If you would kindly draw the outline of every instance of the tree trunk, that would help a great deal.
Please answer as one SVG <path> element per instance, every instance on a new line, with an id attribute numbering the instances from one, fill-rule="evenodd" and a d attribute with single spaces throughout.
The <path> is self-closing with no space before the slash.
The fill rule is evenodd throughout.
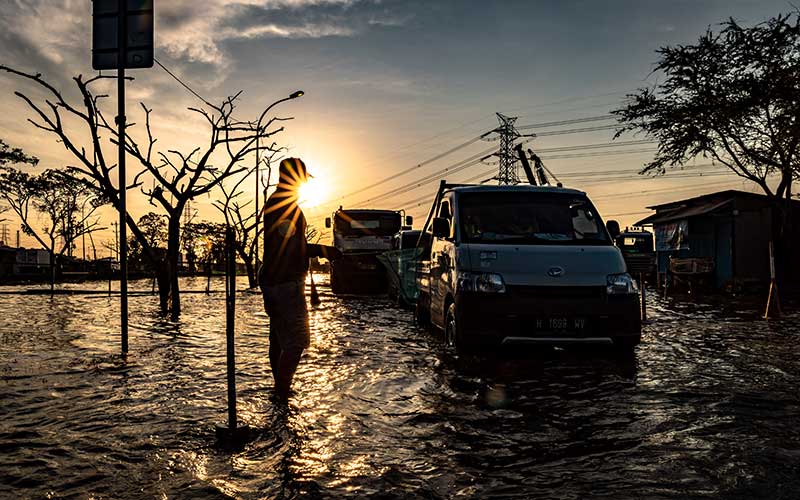
<path id="1" fill-rule="evenodd" d="M 178 277 L 178 265 L 180 249 L 180 218 L 181 210 L 176 210 L 177 216 L 173 215 L 169 217 L 168 230 L 167 253 L 167 268 L 169 279 L 170 303 L 170 316 L 174 321 L 180 316 L 180 299 Z"/>
<path id="2" fill-rule="evenodd" d="M 786 257 L 789 253 L 790 242 L 787 236 L 787 207 L 781 198 L 776 197 L 772 197 L 771 202 L 771 236 L 773 243 L 773 253 L 775 268 L 775 277 L 779 287 L 784 283 L 784 279 L 787 269 L 787 262 Z"/>
<path id="3" fill-rule="evenodd" d="M 247 253 L 246 248 L 242 245 L 237 242 L 236 249 L 239 256 L 242 260 L 244 262 L 247 274 L 249 287 L 251 289 L 255 289 L 258 285 L 257 275 L 257 271 L 255 268 L 253 256 Z"/>
<path id="4" fill-rule="evenodd" d="M 249 287 L 252 289 L 256 288 L 258 285 L 255 273 L 254 264 L 252 258 L 244 258 L 243 260 L 246 268 L 248 279 Z"/>
<path id="5" fill-rule="evenodd" d="M 55 252 L 51 249 L 49 250 L 50 270 L 50 285 L 51 297 L 54 293 L 54 286 L 56 278 L 56 271 Z"/>
<path id="6" fill-rule="evenodd" d="M 165 314 L 169 311 L 170 283 L 169 274 L 166 268 L 166 263 L 163 262 L 153 267 L 155 268 L 156 276 L 155 275 L 159 297 L 159 303 L 161 311 Z"/>

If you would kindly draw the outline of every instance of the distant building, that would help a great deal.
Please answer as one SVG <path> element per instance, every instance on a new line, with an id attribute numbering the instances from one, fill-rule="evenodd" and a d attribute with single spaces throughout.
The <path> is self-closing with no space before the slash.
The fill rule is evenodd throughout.
<path id="1" fill-rule="evenodd" d="M 16 263 L 17 250 L 16 248 L 4 245 L 0 245 L 0 279 L 7 279 L 13 277 L 14 275 Z"/>
<path id="2" fill-rule="evenodd" d="M 671 259 L 687 259 L 686 265 L 693 266 L 695 270 L 708 272 L 711 285 L 719 288 L 756 282 L 763 283 L 770 280 L 769 245 L 771 234 L 772 208 L 768 196 L 735 190 L 728 190 L 701 196 L 648 207 L 657 213 L 635 223 L 637 226 L 652 225 L 655 233 L 659 273 L 666 273 Z M 789 255 L 796 255 L 800 247 L 800 201 L 792 201 L 792 218 L 794 222 L 790 231 L 789 241 L 793 248 Z M 793 283 L 800 283 L 800 263 L 797 258 L 788 260 L 784 276 Z"/>
<path id="3" fill-rule="evenodd" d="M 18 248 L 16 251 L 16 256 L 15 275 L 19 277 L 26 277 L 39 276 L 48 272 L 50 267 L 50 256 L 49 252 L 43 249 L 32 249 Z"/>

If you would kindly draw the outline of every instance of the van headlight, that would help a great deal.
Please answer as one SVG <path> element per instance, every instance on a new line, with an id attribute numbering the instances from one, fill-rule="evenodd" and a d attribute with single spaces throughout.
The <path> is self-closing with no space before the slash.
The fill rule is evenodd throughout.
<path id="1" fill-rule="evenodd" d="M 607 276 L 607 295 L 613 295 L 634 294 L 638 293 L 638 288 L 635 281 L 633 279 L 628 273 L 620 273 L 618 274 L 612 274 Z"/>
<path id="2" fill-rule="evenodd" d="M 457 291 L 462 292 L 502 293 L 506 291 L 504 280 L 500 274 L 492 273 L 479 273 L 463 272 L 458 274 L 457 285 Z"/>

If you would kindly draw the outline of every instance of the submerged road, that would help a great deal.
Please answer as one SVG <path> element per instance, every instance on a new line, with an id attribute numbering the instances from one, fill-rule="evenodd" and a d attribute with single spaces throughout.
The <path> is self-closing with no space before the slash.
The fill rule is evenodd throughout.
<path id="1" fill-rule="evenodd" d="M 92 295 L 54 296 L 0 295 L 0 498 L 348 498 L 743 498 L 796 498 L 800 487 L 800 314 L 767 323 L 759 319 L 760 305 L 735 302 L 693 304 L 689 299 L 654 299 L 636 357 L 624 360 L 604 351 L 514 351 L 467 363 L 443 349 L 441 338 L 413 325 L 411 314 L 378 297 L 336 298 L 322 284 L 322 304 L 311 312 L 313 345 L 302 362 L 288 408 L 271 403 L 266 320 L 259 295 L 243 293 L 237 297 L 239 415 L 257 431 L 254 439 L 238 451 L 215 448 L 214 425 L 225 420 L 224 295 L 185 294 L 181 322 L 159 319 L 155 297 L 131 296 L 130 355 L 125 363 L 118 357 L 118 299 Z M 205 281 L 186 279 L 184 288 L 202 290 Z M 149 289 L 149 282 L 134 282 L 133 289 Z"/>

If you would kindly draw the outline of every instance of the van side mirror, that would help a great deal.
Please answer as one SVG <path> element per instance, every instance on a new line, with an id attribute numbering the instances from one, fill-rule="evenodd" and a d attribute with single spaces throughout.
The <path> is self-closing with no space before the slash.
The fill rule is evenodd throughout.
<path id="1" fill-rule="evenodd" d="M 450 231 L 450 225 L 448 220 L 444 218 L 440 217 L 435 217 L 432 222 L 432 236 L 439 238 L 445 238 L 449 237 Z"/>
<path id="2" fill-rule="evenodd" d="M 619 223 L 615 220 L 607 220 L 606 227 L 612 239 L 616 240 L 616 239 L 620 234 L 620 227 Z"/>
<path id="3" fill-rule="evenodd" d="M 330 217 L 326 217 L 325 220 L 325 227 L 327 228 L 331 228 L 331 219 Z"/>
<path id="4" fill-rule="evenodd" d="M 406 216 L 405 219 L 405 225 L 408 226 L 412 226 L 413 224 L 413 217 L 411 216 Z"/>

